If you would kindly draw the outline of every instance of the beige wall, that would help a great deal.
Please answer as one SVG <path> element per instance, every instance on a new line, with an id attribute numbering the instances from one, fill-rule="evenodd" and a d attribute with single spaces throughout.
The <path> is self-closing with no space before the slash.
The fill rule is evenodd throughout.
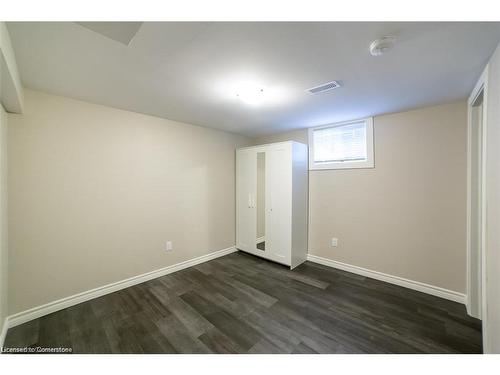
<path id="1" fill-rule="evenodd" d="M 4 323 L 8 313 L 7 303 L 8 301 L 8 269 L 7 264 L 8 252 L 7 229 L 7 115 L 4 110 L 2 104 L 0 104 L 0 333 L 2 332 Z"/>
<path id="2" fill-rule="evenodd" d="M 459 102 L 375 117 L 374 122 L 375 150 L 375 169 L 331 170 L 310 171 L 309 180 L 309 252 L 314 255 L 460 292 L 465 293 L 466 241 L 466 101 Z M 255 143 L 264 143 L 291 140 L 307 143 L 307 129 L 257 139 Z M 339 245 L 335 248 L 330 246 L 330 237 L 338 237 Z"/>
<path id="3" fill-rule="evenodd" d="M 274 134 L 254 139 L 254 144 L 259 144 L 279 142 L 286 141 L 290 140 L 306 144 L 308 144 L 308 134 L 307 129 L 303 129 L 299 130 Z"/>
<path id="4" fill-rule="evenodd" d="M 500 353 L 500 229 L 500 114 L 500 46 L 498 46 L 488 66 L 487 111 L 486 123 L 487 131 L 486 183 L 487 205 L 486 230 L 486 274 L 487 282 L 486 286 L 487 312 L 487 350 L 492 353 Z"/>
<path id="5" fill-rule="evenodd" d="M 9 116 L 9 217 L 10 261 L 9 283 L 10 287 L 9 310 L 12 314 L 87 290 L 233 246 L 235 242 L 235 148 L 249 143 L 247 138 L 227 133 L 37 92 L 25 90 L 25 114 Z M 164 252 L 166 240 L 173 240 L 173 252 Z"/>

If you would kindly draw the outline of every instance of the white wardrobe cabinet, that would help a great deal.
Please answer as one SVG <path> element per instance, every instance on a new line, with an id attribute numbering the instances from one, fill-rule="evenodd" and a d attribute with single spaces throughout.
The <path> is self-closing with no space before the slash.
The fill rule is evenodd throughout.
<path id="1" fill-rule="evenodd" d="M 236 197 L 237 222 L 236 227 L 236 247 L 241 250 L 294 268 L 306 260 L 307 254 L 308 168 L 308 153 L 307 146 L 297 142 L 290 141 L 242 148 L 237 150 Z"/>

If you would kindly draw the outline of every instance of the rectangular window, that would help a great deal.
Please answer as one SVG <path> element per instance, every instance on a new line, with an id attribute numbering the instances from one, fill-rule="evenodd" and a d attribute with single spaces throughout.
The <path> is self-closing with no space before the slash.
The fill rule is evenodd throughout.
<path id="1" fill-rule="evenodd" d="M 334 124 L 311 128 L 309 130 L 309 159 L 310 169 L 337 169 L 360 168 L 374 168 L 373 145 L 373 122 L 372 118 L 365 119 Z"/>

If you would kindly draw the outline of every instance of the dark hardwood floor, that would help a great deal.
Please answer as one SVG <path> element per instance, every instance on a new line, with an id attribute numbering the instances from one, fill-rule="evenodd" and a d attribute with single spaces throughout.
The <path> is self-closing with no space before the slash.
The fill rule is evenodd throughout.
<path id="1" fill-rule="evenodd" d="M 72 347 L 74 353 L 481 353 L 481 322 L 467 316 L 463 305 L 375 280 L 308 262 L 290 272 L 286 267 L 239 252 L 77 305 L 10 329 L 5 342 L 5 347 Z"/>

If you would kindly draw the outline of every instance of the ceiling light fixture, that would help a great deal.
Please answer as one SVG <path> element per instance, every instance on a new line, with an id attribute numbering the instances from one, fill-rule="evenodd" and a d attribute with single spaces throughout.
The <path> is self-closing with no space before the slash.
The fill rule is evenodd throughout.
<path id="1" fill-rule="evenodd" d="M 389 51 L 394 45 L 396 41 L 396 37 L 392 36 L 384 36 L 384 37 L 374 40 L 370 45 L 370 54 L 373 56 L 379 56 Z"/>
<path id="2" fill-rule="evenodd" d="M 258 85 L 250 84 L 245 84 L 237 89 L 236 96 L 245 103 L 251 105 L 259 105 L 264 99 L 264 89 Z"/>
<path id="3" fill-rule="evenodd" d="M 218 79 L 213 86 L 214 99 L 221 98 L 227 101 L 232 102 L 236 101 L 248 106 L 257 108 L 268 108 L 284 104 L 291 99 L 291 88 L 285 85 L 267 81 L 255 74 L 236 74 L 222 79 Z"/>

